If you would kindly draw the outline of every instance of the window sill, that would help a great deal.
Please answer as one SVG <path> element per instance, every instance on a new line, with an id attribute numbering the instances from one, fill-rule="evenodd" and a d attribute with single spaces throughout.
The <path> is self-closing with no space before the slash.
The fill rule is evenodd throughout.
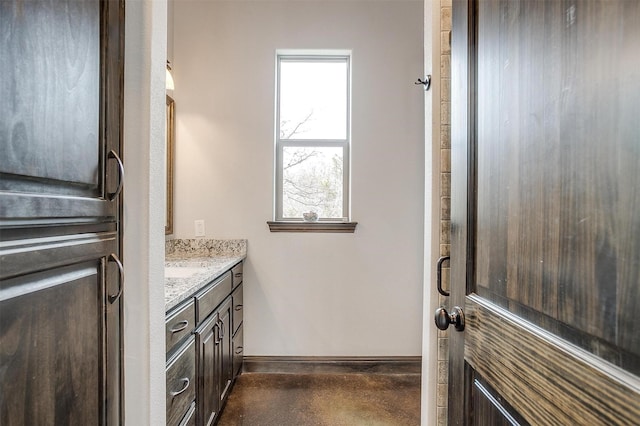
<path id="1" fill-rule="evenodd" d="M 294 232 L 317 233 L 354 233 L 357 223 L 358 222 L 325 222 L 321 221 L 315 222 L 289 221 L 268 221 L 267 223 L 271 232 Z"/>

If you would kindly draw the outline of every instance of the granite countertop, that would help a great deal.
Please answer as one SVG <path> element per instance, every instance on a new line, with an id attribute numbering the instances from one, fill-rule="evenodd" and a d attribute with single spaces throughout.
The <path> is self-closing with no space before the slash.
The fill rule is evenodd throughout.
<path id="1" fill-rule="evenodd" d="M 204 286 L 221 276 L 235 265 L 246 258 L 246 240 L 171 240 L 166 242 L 165 265 L 165 311 L 169 311 L 183 301 L 191 297 Z"/>

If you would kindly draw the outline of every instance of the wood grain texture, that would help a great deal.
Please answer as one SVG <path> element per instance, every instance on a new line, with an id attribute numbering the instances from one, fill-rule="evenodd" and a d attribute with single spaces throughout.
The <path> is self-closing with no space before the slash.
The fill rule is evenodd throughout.
<path id="1" fill-rule="evenodd" d="M 235 380 L 236 376 L 240 374 L 242 370 L 244 357 L 243 328 L 241 324 L 235 332 L 232 339 L 232 368 L 234 379 Z"/>
<path id="2" fill-rule="evenodd" d="M 4 241 L 0 246 L 0 280 L 4 280 L 30 272 L 50 269 L 61 266 L 68 265 L 70 261 L 79 262 L 91 259 L 98 259 L 109 254 L 117 252 L 117 232 L 88 233 L 69 235 L 60 235 L 48 237 L 26 239 L 22 240 Z M 0 281 L 0 290 L 6 289 L 10 282 Z"/>
<path id="3" fill-rule="evenodd" d="M 299 222 L 269 221 L 267 223 L 271 232 L 294 232 L 327 233 L 354 233 L 358 222 Z"/>
<path id="4" fill-rule="evenodd" d="M 196 363 L 195 338 L 191 337 L 169 361 L 167 366 L 166 377 L 166 425 L 178 425 L 186 414 L 196 397 Z M 181 393 L 175 396 L 171 394 L 180 391 L 186 389 Z M 189 381 L 187 386 L 186 380 Z"/>
<path id="5" fill-rule="evenodd" d="M 472 393 L 473 397 L 472 403 L 474 414 L 475 424 L 481 426 L 521 426 L 528 425 L 528 423 L 512 410 L 511 406 L 492 388 L 475 373 L 474 376 Z"/>
<path id="6" fill-rule="evenodd" d="M 120 178 L 115 161 L 106 159 L 110 150 L 121 153 L 122 134 L 124 39 L 124 0 L 37 0 L 0 2 L 0 52 L 4 60 L 0 64 L 0 141 L 0 219 L 36 219 L 48 218 L 51 223 L 59 222 L 61 218 L 82 217 L 96 221 L 115 217 L 118 213 L 117 204 L 105 200 L 106 194 L 114 191 Z"/>
<path id="7" fill-rule="evenodd" d="M 124 0 L 37 0 L 0 2 L 0 98 L 0 193 L 0 401 L 0 424 L 66 424 L 123 425 L 123 295 L 113 302 L 106 299 L 124 287 L 118 268 L 109 256 L 121 254 L 121 198 L 109 202 L 104 196 L 114 191 L 120 177 L 114 160 L 106 160 L 108 152 L 121 153 L 122 135 L 124 44 Z M 74 278 L 81 270 L 91 272 Z"/>
<path id="8" fill-rule="evenodd" d="M 210 426 L 216 422 L 219 416 L 219 404 L 218 400 L 220 377 L 220 343 L 218 340 L 218 318 L 217 313 L 207 319 L 196 331 L 196 343 L 198 352 L 196 369 L 197 373 L 197 423 L 200 425 Z"/>
<path id="9" fill-rule="evenodd" d="M 0 98 L 4 100 L 0 105 L 0 172 L 10 174 L 78 184 L 97 188 L 99 176 L 100 72 L 100 3 L 95 0 L 77 1 L 37 0 L 33 1 L 0 2 L 0 49 L 3 59 L 0 65 Z"/>
<path id="10" fill-rule="evenodd" d="M 232 289 L 232 276 L 229 271 L 206 287 L 195 295 L 195 303 L 196 321 L 198 324 L 204 321 L 226 298 L 230 296 Z"/>
<path id="11" fill-rule="evenodd" d="M 180 426 L 196 426 L 196 422 L 197 418 L 196 413 L 196 405 L 194 401 L 189 409 L 187 413 L 180 423 Z"/>
<path id="12" fill-rule="evenodd" d="M 233 306 L 231 297 L 230 296 L 218 310 L 219 314 L 220 326 L 219 330 L 221 339 L 220 344 L 220 372 L 219 381 L 220 379 L 219 410 L 221 411 L 229 395 L 233 378 L 233 356 L 232 333 L 232 308 Z"/>
<path id="13" fill-rule="evenodd" d="M 241 325 L 243 320 L 243 312 L 244 308 L 243 301 L 243 286 L 241 285 L 238 287 L 236 287 L 232 294 L 233 307 L 232 318 L 232 328 L 234 335 L 238 329 Z"/>
<path id="14" fill-rule="evenodd" d="M 509 312 L 476 296 L 468 296 L 465 308 L 467 322 L 465 352 L 465 359 L 481 375 L 531 424 L 542 425 L 570 424 L 575 425 L 625 425 L 640 424 L 640 378 L 603 361 L 582 349 L 564 342 L 543 330 L 516 318 Z"/>
<path id="15" fill-rule="evenodd" d="M 167 315 L 165 322 L 165 343 L 167 355 L 170 356 L 171 353 L 183 339 L 192 334 L 196 324 L 195 317 L 195 306 L 193 298 L 188 299 L 169 315 Z"/>
<path id="16" fill-rule="evenodd" d="M 103 400 L 105 393 L 102 373 L 105 367 L 102 354 L 104 333 L 103 319 L 103 273 L 100 261 L 81 263 L 42 273 L 30 274 L 11 280 L 3 281 L 3 287 L 0 291 L 0 425 L 104 424 Z"/>
<path id="17" fill-rule="evenodd" d="M 478 2 L 477 79 L 477 195 L 476 278 L 479 293 L 512 310 L 523 309 L 539 313 L 528 318 L 555 331 L 567 326 L 575 329 L 575 339 L 567 332 L 564 337 L 608 360 L 640 375 L 640 334 L 634 331 L 634 312 L 640 305 L 640 193 L 640 120 L 634 117 L 640 109 L 640 25 L 640 3 L 634 0 L 612 2 L 594 1 L 577 2 L 488 0 Z"/>

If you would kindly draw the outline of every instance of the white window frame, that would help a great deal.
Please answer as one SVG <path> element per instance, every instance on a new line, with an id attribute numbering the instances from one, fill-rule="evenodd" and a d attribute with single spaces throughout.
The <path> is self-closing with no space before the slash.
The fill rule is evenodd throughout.
<path id="1" fill-rule="evenodd" d="M 343 217 L 339 218 L 319 218 L 319 222 L 348 222 L 350 218 L 350 156 L 351 134 L 351 52 L 342 52 L 333 54 L 313 53 L 277 53 L 276 58 L 277 69 L 276 74 L 275 140 L 275 203 L 274 215 L 275 221 L 302 221 L 302 218 L 283 217 L 283 147 L 341 147 L 343 152 L 343 205 L 342 209 Z M 346 88 L 347 92 L 346 97 L 346 139 L 280 139 L 280 97 L 281 61 L 296 61 L 307 62 L 311 61 L 326 62 L 333 61 L 346 62 L 347 68 L 346 76 L 347 80 Z M 314 84 L 311 80 L 308 84 Z"/>

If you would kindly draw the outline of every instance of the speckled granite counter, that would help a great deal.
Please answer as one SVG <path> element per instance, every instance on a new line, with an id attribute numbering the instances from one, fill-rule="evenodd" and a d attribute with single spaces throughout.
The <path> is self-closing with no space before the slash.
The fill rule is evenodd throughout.
<path id="1" fill-rule="evenodd" d="M 217 278 L 236 264 L 246 258 L 247 246 L 247 240 L 230 240 L 181 239 L 166 241 L 165 266 L 165 311 L 169 311 L 183 301 L 192 296 L 201 288 Z"/>

